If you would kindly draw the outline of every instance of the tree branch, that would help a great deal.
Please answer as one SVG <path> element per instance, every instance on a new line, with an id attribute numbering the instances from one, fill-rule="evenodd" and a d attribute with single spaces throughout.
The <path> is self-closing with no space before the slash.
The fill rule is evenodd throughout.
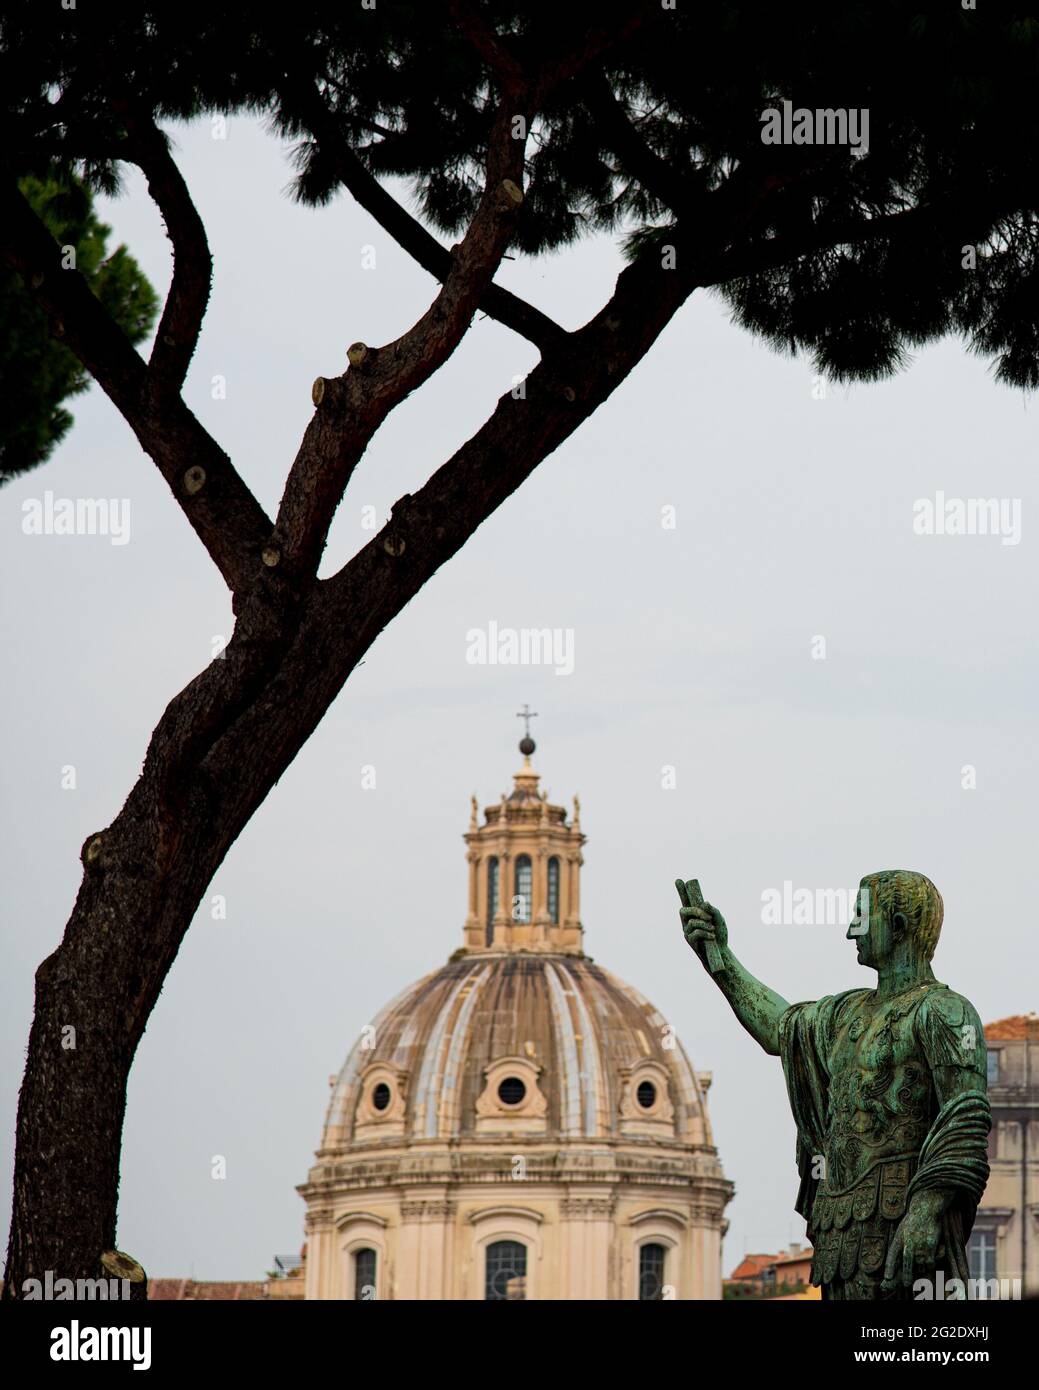
<path id="1" fill-rule="evenodd" d="M 610 22 L 588 30 L 578 45 L 552 63 L 547 64 L 542 78 L 534 91 L 539 102 L 549 92 L 567 80 L 578 75 L 617 46 L 633 36 L 648 19 L 657 18 L 664 12 L 659 0 L 643 0 L 638 4 L 632 5 L 627 13 L 612 17 Z"/>
<path id="2" fill-rule="evenodd" d="M 450 0 L 449 8 L 459 29 L 475 52 L 495 75 L 503 94 L 513 99 L 524 90 L 529 91 L 533 107 L 537 108 L 561 84 L 578 75 L 620 43 L 631 37 L 647 19 L 660 14 L 662 7 L 653 0 L 645 0 L 630 7 L 626 13 L 612 16 L 610 22 L 589 29 L 563 53 L 551 59 L 539 54 L 538 77 L 531 78 L 504 40 L 486 20 L 478 8 L 467 0 Z"/>
<path id="3" fill-rule="evenodd" d="M 0 255 L 20 274 L 51 321 L 53 335 L 66 344 L 111 399 L 158 468 L 232 591 L 242 589 L 256 579 L 260 552 L 272 525 L 224 452 L 179 397 L 157 400 L 151 394 L 148 368 L 77 270 L 61 268 L 61 249 L 13 181 L 0 183 Z"/>
<path id="4" fill-rule="evenodd" d="M 147 180 L 149 193 L 162 214 L 173 249 L 173 274 L 149 363 L 149 380 L 152 391 L 163 396 L 180 393 L 199 337 L 211 290 L 212 259 L 204 226 L 185 183 L 171 155 L 167 138 L 150 118 L 140 116 L 125 103 L 115 103 L 129 133 L 129 153 L 120 155 L 139 165 Z"/>
<path id="5" fill-rule="evenodd" d="M 333 577 L 323 582 L 324 601 L 334 604 L 340 620 L 334 629 L 346 633 L 350 614 L 349 638 L 358 656 L 442 564 L 458 551 L 472 534 L 519 485 L 606 400 L 642 358 L 698 283 L 685 240 L 680 238 L 679 269 L 664 269 L 657 256 L 644 257 L 621 271 L 613 295 L 597 314 L 530 373 L 522 399 L 506 392 L 483 427 L 433 474 L 417 494 L 399 499 L 386 526 Z"/>
<path id="6" fill-rule="evenodd" d="M 944 221 L 959 214 L 970 217 L 974 226 L 991 223 L 1020 205 L 1022 190 L 1007 189 L 1002 195 L 995 190 L 961 190 L 936 202 L 889 214 L 834 223 L 814 223 L 803 232 L 794 235 L 762 239 L 758 242 L 729 249 L 705 264 L 702 283 L 706 287 L 780 267 L 810 254 L 843 246 L 857 245 L 880 238 L 901 238 L 938 227 Z"/>
<path id="7" fill-rule="evenodd" d="M 485 190 L 468 230 L 452 256 L 452 267 L 432 305 L 406 334 L 380 349 L 356 342 L 349 350 L 350 367 L 342 377 L 319 380 L 315 387 L 316 410 L 291 469 L 278 515 L 275 541 L 293 573 L 309 577 L 316 571 L 330 522 L 353 470 L 386 415 L 446 362 L 467 329 L 512 236 L 523 197 L 524 140 L 512 138 L 512 124 L 516 111 L 511 101 L 505 101 L 496 116 L 488 144 Z"/>
<path id="8" fill-rule="evenodd" d="M 293 91 L 294 105 L 302 122 L 311 133 L 342 184 L 353 197 L 409 255 L 442 285 L 453 269 L 452 253 L 442 246 L 431 233 L 387 192 L 351 148 L 339 129 L 333 114 L 314 89 L 300 90 Z M 490 284 L 481 296 L 478 307 L 480 311 L 521 335 L 543 352 L 553 343 L 565 338 L 565 330 L 543 312 L 500 286 Z"/>
<path id="9" fill-rule="evenodd" d="M 694 193 L 691 171 L 684 177 L 648 145 L 630 119 L 623 105 L 618 99 L 605 75 L 600 72 L 592 75 L 582 87 L 582 97 L 589 112 L 601 130 L 604 137 L 628 171 L 649 194 L 679 217 L 689 210 Z"/>
<path id="10" fill-rule="evenodd" d="M 596 316 L 533 369 L 521 399 L 508 392 L 479 431 L 433 474 L 418 493 L 400 498 L 384 528 L 334 576 L 320 586 L 340 614 L 339 630 L 345 629 L 345 615 L 363 613 L 362 627 L 351 629 L 355 660 L 441 565 L 457 552 L 476 529 L 613 391 L 647 351 L 680 306 L 694 289 L 785 261 L 819 247 L 904 232 L 937 215 L 933 208 L 816 231 L 807 238 L 762 244 L 744 251 L 711 253 L 702 224 L 691 231 L 674 227 L 675 269 L 663 270 L 657 256 L 649 252 L 620 274 L 614 295 Z M 745 178 L 732 181 L 708 222 L 716 244 L 727 249 L 737 231 L 744 229 L 778 182 L 749 169 Z M 969 209 L 971 198 L 956 200 Z"/>
<path id="11" fill-rule="evenodd" d="M 475 5 L 468 3 L 464 0 L 449 0 L 449 9 L 458 27 L 470 45 L 496 77 L 498 86 L 504 96 L 513 97 L 526 86 L 526 79 L 521 65 L 509 49 L 507 44 L 486 21 Z"/>

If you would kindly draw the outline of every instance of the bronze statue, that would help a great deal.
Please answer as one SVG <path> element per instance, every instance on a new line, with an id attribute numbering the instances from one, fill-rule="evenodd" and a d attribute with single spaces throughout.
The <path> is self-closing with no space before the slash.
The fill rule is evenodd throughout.
<path id="1" fill-rule="evenodd" d="M 987 1137 L 991 1124 L 986 1077 L 986 1051 L 981 1022 L 970 1002 L 935 979 L 930 963 L 943 922 L 943 900 L 930 879 L 909 871 L 885 871 L 864 877 L 847 938 L 857 941 L 857 962 L 878 972 L 876 989 L 853 989 L 815 1001 L 791 1005 L 750 974 L 732 954 L 722 913 L 702 900 L 696 880 L 678 881 L 684 936 L 719 986 L 742 1025 L 770 1055 L 780 1055 L 797 1130 L 797 1164 L 801 1182 L 795 1208 L 806 1220 L 813 1249 L 812 1280 L 828 1299 L 857 1300 L 967 1297 L 969 1273 L 965 1248 L 988 1176 Z"/>

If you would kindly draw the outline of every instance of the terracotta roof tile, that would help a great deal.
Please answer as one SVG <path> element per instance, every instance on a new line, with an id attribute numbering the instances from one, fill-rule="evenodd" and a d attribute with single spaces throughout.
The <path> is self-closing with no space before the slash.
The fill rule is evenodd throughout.
<path id="1" fill-rule="evenodd" d="M 777 1257 L 772 1254 L 747 1254 L 739 1265 L 734 1269 L 730 1278 L 734 1280 L 753 1277 L 767 1267 L 775 1262 Z"/>
<path id="2" fill-rule="evenodd" d="M 1039 1040 L 1039 1016 L 1034 1011 L 1026 1015 L 1013 1015 L 983 1026 L 986 1040 Z"/>

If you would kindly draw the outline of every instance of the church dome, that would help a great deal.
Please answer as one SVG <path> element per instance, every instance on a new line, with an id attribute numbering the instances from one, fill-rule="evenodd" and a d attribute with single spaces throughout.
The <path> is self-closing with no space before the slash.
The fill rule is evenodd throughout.
<path id="1" fill-rule="evenodd" d="M 480 811 L 474 796 L 466 835 L 469 887 L 462 945 L 445 964 L 408 987 L 361 1029 L 334 1084 L 317 1159 L 300 1191 L 307 1204 L 306 1298 L 524 1299 L 720 1298 L 723 1211 L 733 1193 L 714 1147 L 706 1101 L 711 1074 L 694 1072 L 671 1025 L 637 992 L 586 955 L 579 906 L 584 841 L 577 797 L 571 813 L 549 801 L 529 760 L 535 743 L 527 734 L 512 791 Z"/>
<path id="2" fill-rule="evenodd" d="M 595 1140 L 633 1134 L 710 1145 L 710 1129 L 702 1091 L 672 1027 L 638 992 L 583 955 L 526 951 L 464 953 L 419 981 L 387 1005 L 357 1041 L 335 1085 L 325 1129 L 324 1146 L 376 1141 L 390 1132 L 409 1140 L 455 1140 L 508 1130 L 510 1117 L 516 1117 L 518 1132 Z"/>

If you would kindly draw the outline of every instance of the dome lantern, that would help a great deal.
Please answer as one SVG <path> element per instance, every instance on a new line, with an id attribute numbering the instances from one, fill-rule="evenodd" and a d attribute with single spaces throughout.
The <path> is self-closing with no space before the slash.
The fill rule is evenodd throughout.
<path id="1" fill-rule="evenodd" d="M 464 929 L 465 952 L 514 951 L 581 953 L 583 930 L 580 919 L 580 870 L 583 863 L 582 847 L 586 839 L 576 821 L 568 822 L 565 807 L 550 802 L 529 759 L 537 746 L 529 734 L 529 720 L 534 715 L 525 707 L 520 716 L 527 721 L 527 732 L 518 745 L 524 761 L 513 777 L 513 791 L 485 808 L 483 824 L 474 813 L 465 837 L 469 867 L 469 906 Z"/>

